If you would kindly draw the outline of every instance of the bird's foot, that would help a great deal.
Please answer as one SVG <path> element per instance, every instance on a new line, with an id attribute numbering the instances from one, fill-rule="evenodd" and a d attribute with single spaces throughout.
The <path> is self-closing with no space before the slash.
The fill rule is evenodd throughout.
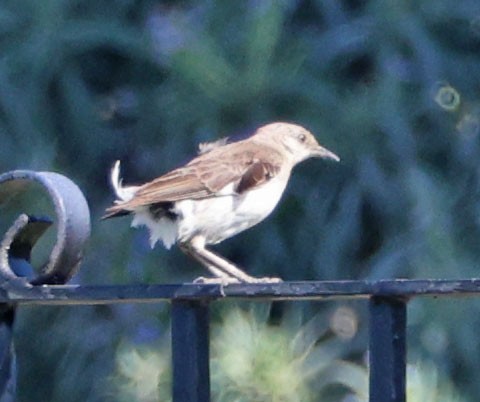
<path id="1" fill-rule="evenodd" d="M 240 283 L 241 281 L 236 278 L 230 277 L 215 277 L 211 278 L 201 277 L 197 277 L 193 282 L 193 283 L 198 284 L 218 284 L 224 286 L 231 284 Z"/>
<path id="2" fill-rule="evenodd" d="M 284 281 L 281 278 L 275 277 L 263 277 L 259 278 L 255 277 L 247 276 L 241 279 L 229 276 L 215 277 L 204 277 L 202 276 L 195 279 L 192 283 L 199 284 L 218 284 L 224 286 L 232 284 L 247 283 L 259 284 L 280 283 Z"/>

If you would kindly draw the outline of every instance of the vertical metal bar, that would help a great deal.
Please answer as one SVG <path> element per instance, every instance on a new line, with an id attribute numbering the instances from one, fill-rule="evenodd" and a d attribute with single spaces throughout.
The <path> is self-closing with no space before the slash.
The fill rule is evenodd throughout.
<path id="1" fill-rule="evenodd" d="M 0 304 L 0 402 L 14 402 L 16 399 L 16 384 L 17 380 L 16 359 L 15 350 L 13 340 L 13 326 L 15 314 L 15 307 L 4 304 Z"/>
<path id="2" fill-rule="evenodd" d="M 370 369 L 370 375 L 369 402 L 406 402 L 406 301 L 394 298 L 373 296 L 370 300 L 369 308 L 370 316 L 369 365 Z"/>
<path id="3" fill-rule="evenodd" d="M 209 316 L 208 303 L 200 301 L 182 301 L 174 300 L 172 304 L 172 343 L 173 377 L 173 402 L 210 402 L 209 348 Z"/>

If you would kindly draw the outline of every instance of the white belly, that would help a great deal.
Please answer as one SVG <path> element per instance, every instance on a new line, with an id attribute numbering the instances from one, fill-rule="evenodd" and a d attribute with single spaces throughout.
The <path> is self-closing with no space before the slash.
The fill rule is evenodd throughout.
<path id="1" fill-rule="evenodd" d="M 206 244 L 215 244 L 240 232 L 247 229 L 265 219 L 272 211 L 278 203 L 285 188 L 286 182 L 274 179 L 266 185 L 250 191 L 242 195 L 229 195 L 203 200 L 186 200 L 176 203 L 176 209 L 183 217 L 178 223 L 178 241 L 186 241 L 197 235 L 202 235 L 205 239 Z"/>
<path id="2" fill-rule="evenodd" d="M 288 181 L 280 179 L 277 176 L 265 185 L 241 195 L 232 194 L 232 188 L 226 188 L 221 191 L 226 195 L 200 200 L 185 200 L 176 202 L 173 212 L 178 213 L 178 217 L 175 221 L 165 217 L 155 220 L 145 206 L 135 211 L 132 227 L 145 226 L 150 230 L 150 244 L 152 249 L 159 239 L 167 249 L 177 242 L 185 242 L 198 235 L 202 236 L 205 240 L 205 244 L 215 244 L 247 229 L 265 219 L 272 211 L 278 203 Z"/>

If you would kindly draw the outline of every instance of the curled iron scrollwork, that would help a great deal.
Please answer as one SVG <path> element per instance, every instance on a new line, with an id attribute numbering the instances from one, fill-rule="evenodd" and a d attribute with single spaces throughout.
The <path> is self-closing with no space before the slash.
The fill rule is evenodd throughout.
<path id="1" fill-rule="evenodd" d="M 13 197 L 23 192 L 33 184 L 39 184 L 47 195 L 54 207 L 55 217 L 53 221 L 49 218 L 22 213 L 13 222 L 0 241 L 0 292 L 7 295 L 9 300 L 13 300 L 17 297 L 26 297 L 34 291 L 45 293 L 45 288 L 34 285 L 65 284 L 77 271 L 82 258 L 84 246 L 90 234 L 90 216 L 87 203 L 81 191 L 71 180 L 60 174 L 51 172 L 40 172 L 25 170 L 17 170 L 0 175 L 0 207 Z M 15 302 L 0 304 L 0 402 L 14 401 L 16 392 L 16 361 L 13 340 L 13 325 L 15 314 Z M 54 221 L 55 221 L 57 229 L 55 243 L 46 262 L 37 269 L 31 266 L 31 253 L 34 246 Z"/>
<path id="2" fill-rule="evenodd" d="M 62 284 L 67 282 L 76 272 L 81 261 L 84 245 L 90 234 L 90 216 L 87 203 L 80 189 L 69 179 L 62 175 L 52 172 L 38 172 L 26 170 L 18 170 L 0 175 L 0 204 L 7 198 L 25 190 L 29 184 L 39 183 L 46 192 L 54 205 L 57 228 L 56 241 L 48 260 L 40 269 L 39 273 L 34 275 L 28 281 L 31 285 L 48 284 Z M 30 264 L 30 253 L 37 240 L 52 223 L 49 219 L 21 214 L 6 233 L 0 245 L 0 281 L 15 282 L 20 278 L 24 277 L 22 265 Z"/>

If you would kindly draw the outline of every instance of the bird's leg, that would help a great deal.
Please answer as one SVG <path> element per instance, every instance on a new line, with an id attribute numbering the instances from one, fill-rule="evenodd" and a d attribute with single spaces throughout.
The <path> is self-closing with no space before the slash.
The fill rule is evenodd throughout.
<path id="1" fill-rule="evenodd" d="M 281 282 L 281 278 L 269 277 L 257 278 L 249 275 L 224 258 L 205 248 L 200 249 L 195 249 L 195 252 L 199 254 L 204 260 L 213 265 L 224 272 L 228 273 L 232 277 L 233 277 L 242 282 L 249 283 L 276 283 Z"/>
<path id="2" fill-rule="evenodd" d="M 197 237 L 191 240 L 189 244 L 189 254 L 205 266 L 210 270 L 213 268 L 220 271 L 228 277 L 232 277 L 242 282 L 249 283 L 276 283 L 281 282 L 281 278 L 272 278 L 268 277 L 262 278 L 256 278 L 247 274 L 232 263 L 209 250 L 205 248 L 203 238 Z"/>
<path id="3" fill-rule="evenodd" d="M 241 282 L 238 279 L 231 276 L 221 270 L 210 264 L 206 261 L 199 255 L 192 250 L 192 247 L 185 243 L 180 245 L 180 248 L 184 253 L 193 258 L 209 270 L 216 278 L 210 278 L 200 277 L 195 279 L 193 283 L 211 283 L 220 284 L 224 285 L 232 283 L 237 283 Z"/>

